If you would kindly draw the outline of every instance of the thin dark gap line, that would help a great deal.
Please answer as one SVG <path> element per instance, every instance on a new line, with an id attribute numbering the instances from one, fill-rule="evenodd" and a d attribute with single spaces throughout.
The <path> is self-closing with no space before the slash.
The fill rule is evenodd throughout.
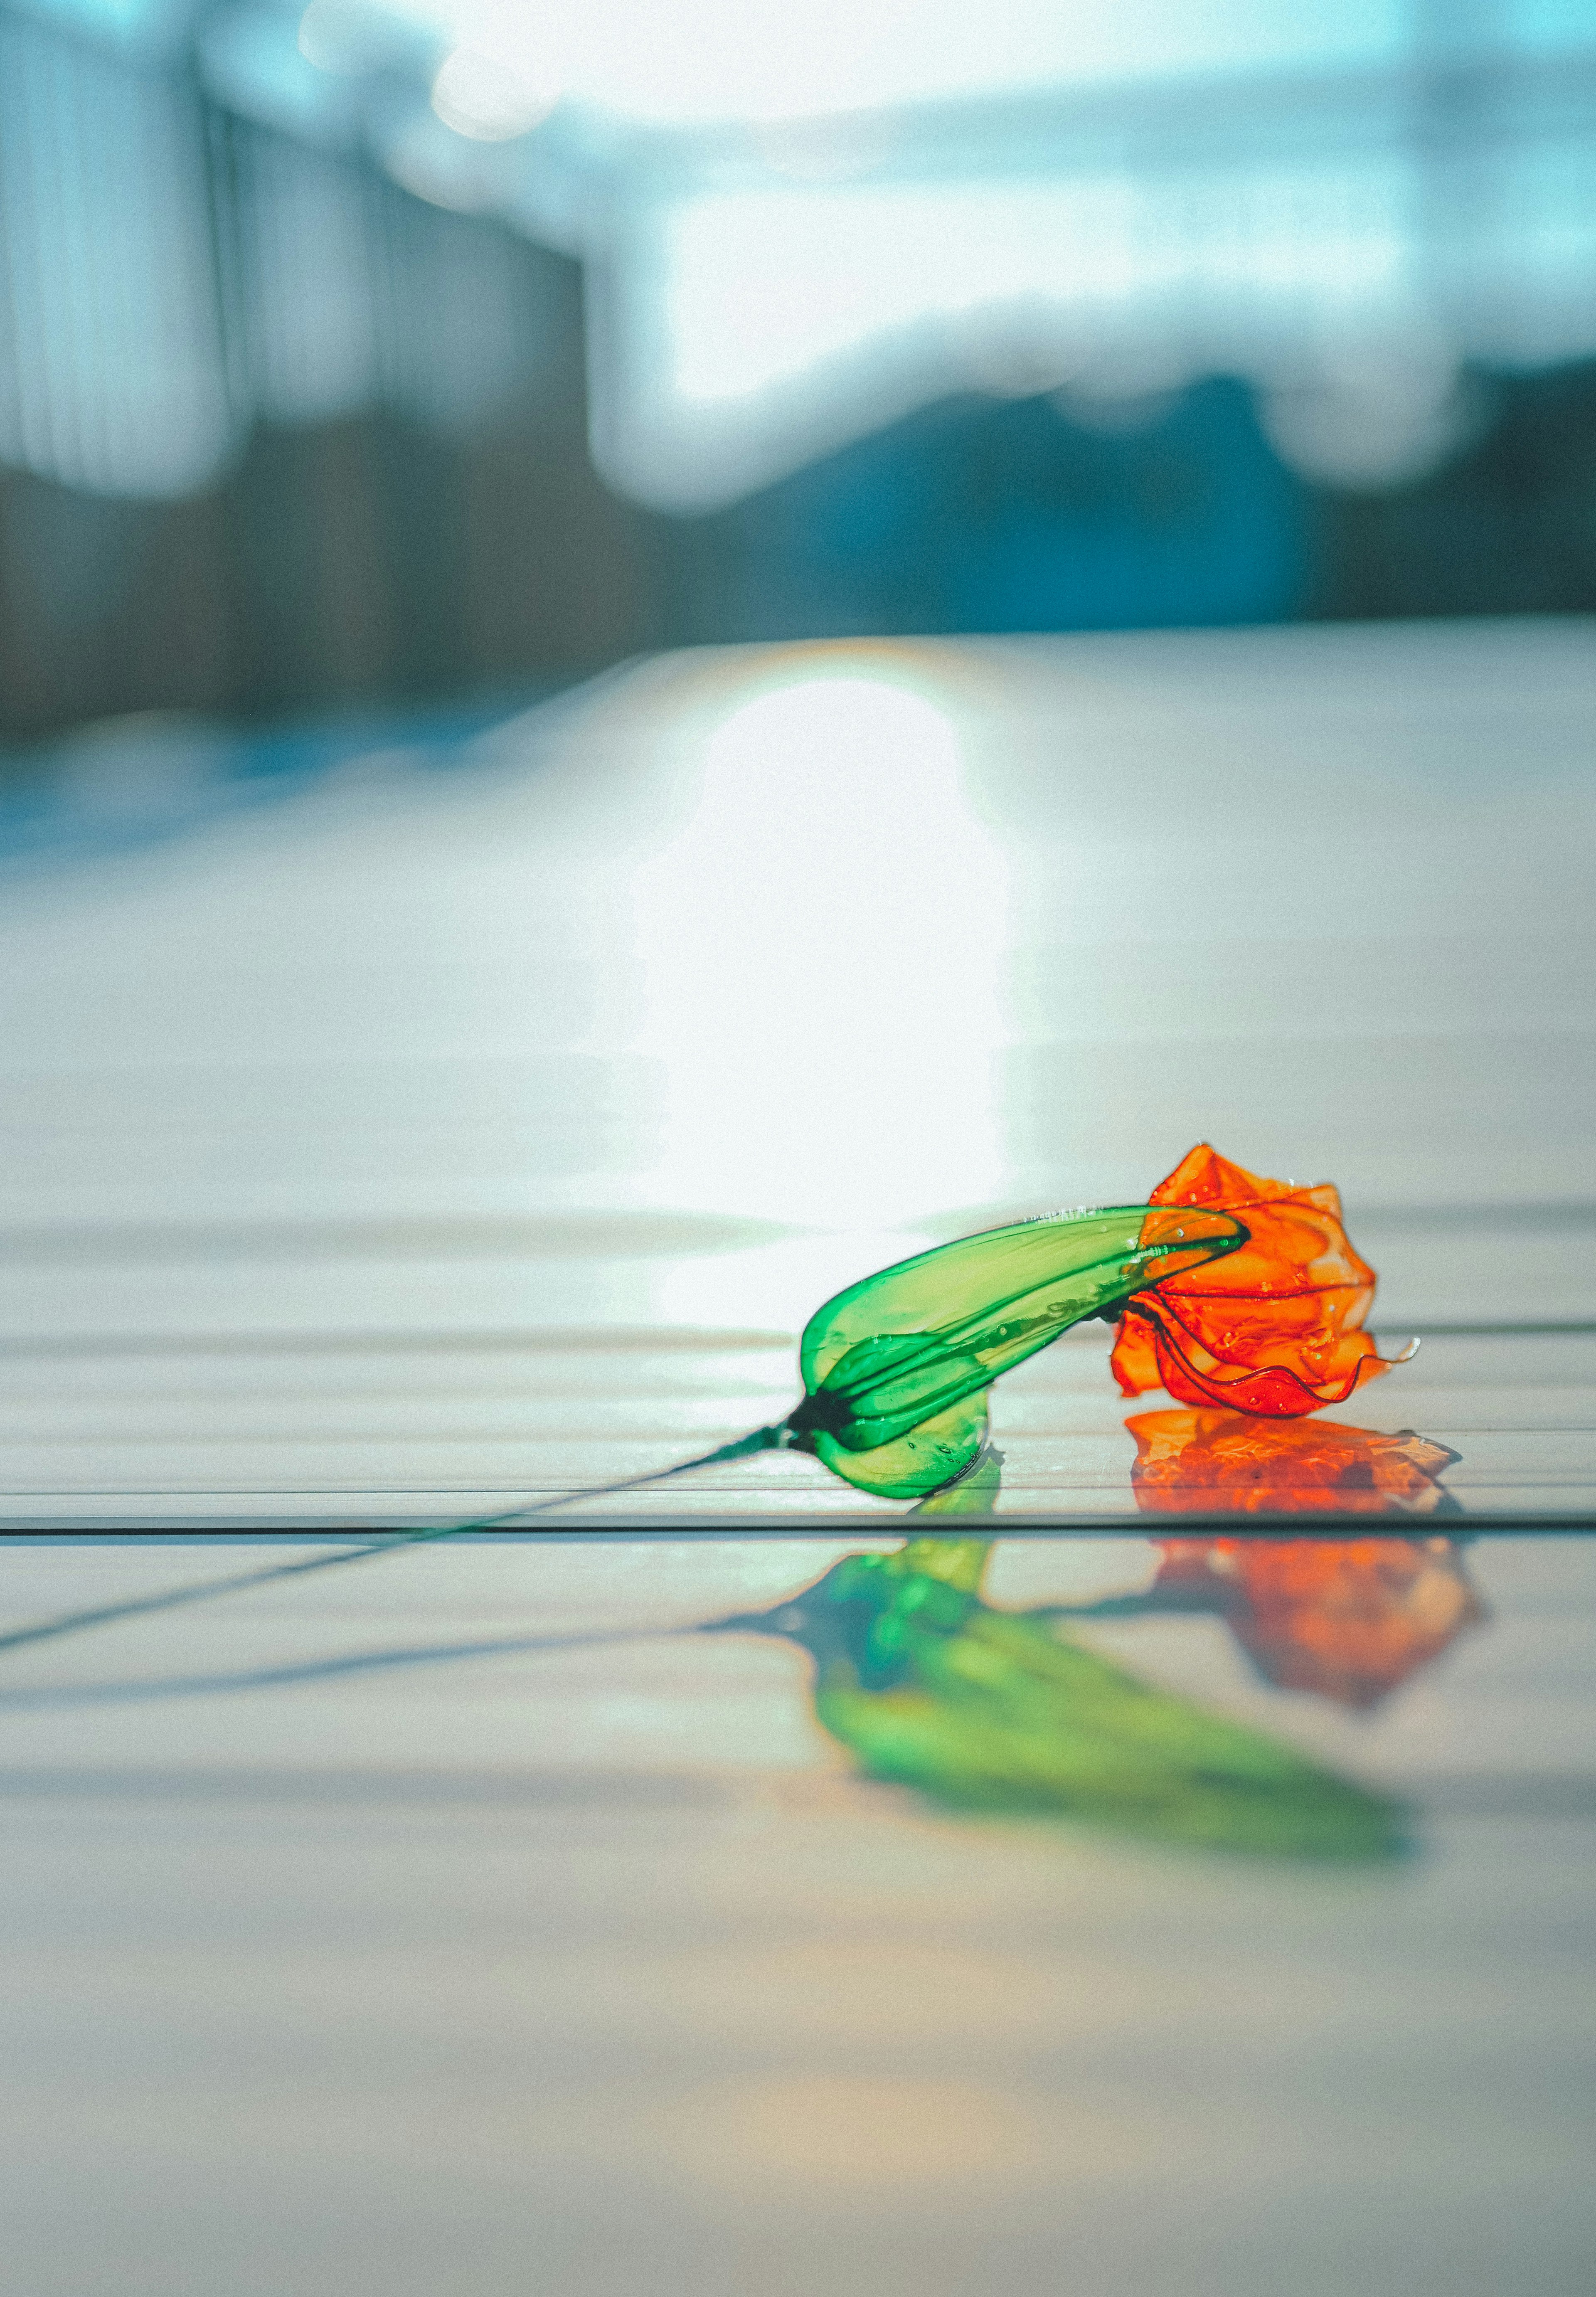
<path id="1" fill-rule="evenodd" d="M 1349 1537 L 1590 1535 L 1596 1530 L 1596 1506 L 1566 1511 L 1465 1511 L 1454 1513 L 1239 1514 L 1181 1512 L 1161 1514 L 1019 1512 L 964 1517 L 946 1529 L 916 1517 L 912 1535 L 904 1533 L 904 1515 L 794 1513 L 777 1519 L 735 1514 L 672 1518 L 612 1518 L 450 1530 L 449 1545 L 509 1541 L 544 1544 L 593 1540 L 615 1541 L 835 1539 L 916 1536 L 963 1537 L 986 1531 L 996 1536 L 1158 1538 L 1207 1533 L 1239 1537 L 1345 1540 Z M 38 1523 L 0 1527 L 0 1542 L 107 1544 L 136 1543 L 347 1542 L 360 1547 L 380 1537 L 395 1547 L 441 1544 L 441 1536 L 377 1524 L 284 1524 L 268 1519 L 250 1525 L 154 1522 L 129 1525 Z"/>
<path id="2" fill-rule="evenodd" d="M 83 1361 L 175 1357 L 227 1358 L 284 1355 L 530 1354 L 576 1353 L 624 1356 L 638 1354 L 751 1354 L 793 1346 L 792 1333 L 751 1330 L 615 1328 L 613 1331 L 588 1327 L 539 1331 L 316 1334 L 251 1334 L 0 1337 L 0 1360 Z M 1596 1335 L 1596 1318 L 1383 1321 L 1370 1330 L 1376 1338 L 1501 1338 Z M 1054 1346 L 1069 1344 L 1066 1333 Z"/>
<path id="3" fill-rule="evenodd" d="M 369 1447 L 514 1448 L 531 1453 L 564 1445 L 615 1444 L 653 1448 L 669 1441 L 665 1436 L 616 1437 L 611 1430 L 590 1427 L 548 1434 L 421 1428 L 325 1429 L 299 1434 L 274 1431 L 199 1431 L 186 1435 L 132 1433 L 71 1434 L 72 1451 L 149 1449 L 169 1453 L 219 1447 L 272 1450 L 356 1444 Z M 1596 1420 L 1538 1421 L 1530 1426 L 1518 1420 L 1466 1420 L 1451 1416 L 1426 1420 L 1427 1431 L 1440 1429 L 1474 1436 L 1519 1437 L 1530 1441 L 1548 1435 L 1596 1435 Z M 1120 1433 L 1118 1422 L 1087 1428 L 1049 1422 L 1008 1431 L 1006 1443 L 1102 1439 Z M 137 1488 L 93 1483 L 73 1486 L 54 1483 L 39 1486 L 0 1486 L 0 1501 L 34 1496 L 119 1495 Z M 524 1478 L 498 1487 L 482 1480 L 465 1486 L 393 1486 L 394 1490 L 479 1491 L 525 1489 Z M 6 1439 L 6 1448 L 53 1448 L 65 1439 L 53 1433 Z M 322 1491 L 370 1490 L 370 1482 L 354 1486 L 319 1482 L 297 1487 Z M 188 1492 L 194 1487 L 169 1482 L 152 1488 Z M 199 1487 L 210 1491 L 249 1490 L 249 1486 Z M 570 1497 L 582 1496 L 585 1486 L 572 1486 Z"/>
<path id="4" fill-rule="evenodd" d="M 106 1605 L 89 1607 L 36 1620 L 0 1634 L 0 1653 L 252 1588 L 262 1585 L 377 1558 L 399 1548 L 430 1544 L 545 1513 L 570 1504 L 573 1497 L 601 1501 L 650 1486 L 759 1448 L 763 1442 L 779 1443 L 782 1428 L 773 1426 L 758 1428 L 744 1440 L 648 1472 L 616 1479 L 580 1492 L 524 1497 L 513 1508 L 378 1535 L 351 1547 L 218 1579 L 210 1579 Z"/>
<path id="5" fill-rule="evenodd" d="M 178 1487 L 106 1486 L 15 1487 L 0 1493 L 0 1500 L 125 1499 L 228 1502 L 251 1499 L 288 1503 L 311 1497 L 361 1498 L 391 1504 L 409 1498 L 437 1502 L 531 1494 L 521 1504 L 500 1511 L 507 1517 L 603 1498 L 614 1490 L 668 1479 L 671 1470 L 613 1479 L 602 1486 L 540 1487 L 523 1481 L 452 1486 L 432 1483 L 419 1486 L 341 1486 L 325 1481 L 278 1486 L 264 1492 L 258 1484 Z M 1519 1470 L 1511 1461 L 1497 1461 L 1488 1473 L 1486 1462 L 1462 1456 L 1460 1486 L 1478 1490 L 1499 1486 L 1557 1491 L 1596 1486 L 1596 1475 L 1576 1464 L 1560 1472 Z M 1438 1442 L 1450 1436 L 1470 1438 L 1519 1437 L 1530 1441 L 1554 1435 L 1591 1436 L 1596 1428 L 1585 1424 L 1557 1424 L 1530 1428 L 1433 1420 L 1423 1431 Z M 1028 1470 L 1022 1456 L 1005 1480 L 1011 1490 L 1027 1486 L 1054 1492 L 1099 1492 L 1120 1479 L 1111 1476 Z M 363 1528 L 374 1520 L 396 1536 L 407 1527 L 389 1519 L 359 1517 L 331 1520 L 309 1513 L 300 1519 L 308 1535 Z M 727 1496 L 781 1494 L 787 1487 L 779 1480 L 748 1478 L 720 1489 Z M 181 1519 L 165 1511 L 131 1519 L 129 1526 L 185 1527 Z M 206 1528 L 218 1533 L 246 1530 L 250 1520 L 236 1517 L 208 1523 Z M 297 1527 L 271 1512 L 251 1519 L 288 1532 Z M 1075 1431 L 1041 1431 L 1035 1441 L 1066 1441 Z M 103 1527 L 100 1522 L 62 1522 L 62 1528 L 87 1531 Z M 418 1522 L 408 1527 L 411 1536 L 438 1527 Z M 822 1513 L 801 1505 L 788 1511 L 800 1515 Z M 33 1519 L 27 1527 L 49 1528 L 46 1519 Z M 1090 1440 L 1100 1440 L 1103 1431 L 1086 1431 Z M 1062 1508 L 1050 1511 L 1064 1520 Z"/>

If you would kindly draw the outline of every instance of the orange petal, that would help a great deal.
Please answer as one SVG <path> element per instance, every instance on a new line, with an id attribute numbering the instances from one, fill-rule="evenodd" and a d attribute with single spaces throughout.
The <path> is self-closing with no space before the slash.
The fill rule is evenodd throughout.
<path id="1" fill-rule="evenodd" d="M 1208 1143 L 1195 1146 L 1167 1177 L 1150 1192 L 1148 1201 L 1155 1204 L 1222 1206 L 1242 1201 L 1258 1202 L 1293 1193 L 1296 1186 L 1259 1176 L 1220 1156 Z"/>
<path id="2" fill-rule="evenodd" d="M 1152 1326 L 1141 1317 L 1126 1315 L 1121 1317 L 1109 1365 L 1123 1394 L 1129 1396 L 1160 1387 L 1162 1381 Z"/>

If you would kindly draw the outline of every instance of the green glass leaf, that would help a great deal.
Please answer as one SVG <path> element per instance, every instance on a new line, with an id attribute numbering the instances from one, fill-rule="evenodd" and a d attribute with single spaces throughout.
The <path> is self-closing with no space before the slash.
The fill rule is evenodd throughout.
<path id="1" fill-rule="evenodd" d="M 801 1369 L 807 1394 L 788 1424 L 795 1436 L 851 1481 L 899 1495 L 932 1489 L 930 1481 L 909 1482 L 908 1459 L 893 1458 L 885 1484 L 843 1466 L 842 1455 L 892 1452 L 1077 1322 L 1167 1277 L 1204 1264 L 1246 1242 L 1247 1231 L 1230 1215 L 1204 1207 L 1115 1207 L 1022 1223 L 940 1246 L 861 1280 L 827 1303 L 809 1322 L 801 1342 Z M 921 1453 L 926 1465 L 963 1452 L 942 1481 L 975 1458 L 967 1428 L 956 1421 Z"/>
<path id="2" fill-rule="evenodd" d="M 818 1431 L 811 1439 L 815 1454 L 834 1472 L 854 1486 L 882 1497 L 915 1497 L 956 1483 L 977 1459 L 988 1433 L 988 1401 L 984 1388 L 936 1412 L 895 1439 L 867 1450 L 852 1449 L 826 1430 Z"/>
<path id="3" fill-rule="evenodd" d="M 1053 1815 L 1159 1841 L 1303 1858 L 1357 1862 L 1391 1856 L 1403 1846 L 1400 1807 L 1265 1735 L 1139 1680 L 1098 1653 L 1059 1636 L 1040 1618 L 993 1610 L 978 1591 L 991 1541 L 922 1537 L 894 1554 L 850 1556 L 801 1596 L 764 1615 L 724 1623 L 791 1636 L 815 1657 L 817 1717 L 868 1774 L 964 1810 Z"/>

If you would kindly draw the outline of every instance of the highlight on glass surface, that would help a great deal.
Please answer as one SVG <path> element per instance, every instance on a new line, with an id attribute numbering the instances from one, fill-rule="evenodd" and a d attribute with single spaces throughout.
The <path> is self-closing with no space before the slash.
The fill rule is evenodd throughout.
<path id="1" fill-rule="evenodd" d="M 756 664 L 755 676 L 705 680 L 710 707 L 692 721 L 681 816 L 629 876 L 629 931 L 641 970 L 638 1051 L 658 1065 L 662 1096 L 649 1200 L 814 1229 L 917 1226 L 958 1206 L 1002 1202 L 1008 1172 L 992 1081 L 972 1062 L 927 1120 L 926 1081 L 942 1073 L 952 1044 L 990 1045 L 1004 1029 L 1002 953 L 1011 925 L 1007 858 L 973 798 L 964 720 L 965 679 L 917 650 L 852 643 L 807 646 Z M 705 1311 L 679 1285 L 668 1311 L 694 1321 Z M 772 1305 L 795 1321 L 813 1297 L 807 1290 Z M 817 1140 L 846 1140 L 846 1154 L 815 1154 Z"/>
<path id="2" fill-rule="evenodd" d="M 1224 1207 L 1246 1221 L 1249 1242 L 1223 1266 L 1194 1281 L 1179 1271 L 1127 1302 L 1110 1362 L 1123 1393 L 1131 1396 L 1160 1387 L 1183 1404 L 1219 1405 L 1270 1418 L 1301 1415 L 1347 1400 L 1356 1387 L 1411 1357 L 1417 1341 L 1395 1359 L 1383 1359 L 1362 1324 L 1375 1297 L 1376 1274 L 1353 1249 L 1342 1223 L 1339 1193 L 1331 1183 L 1305 1188 L 1258 1176 L 1221 1157 L 1206 1143 L 1197 1146 L 1150 1194 L 1154 1205 Z"/>

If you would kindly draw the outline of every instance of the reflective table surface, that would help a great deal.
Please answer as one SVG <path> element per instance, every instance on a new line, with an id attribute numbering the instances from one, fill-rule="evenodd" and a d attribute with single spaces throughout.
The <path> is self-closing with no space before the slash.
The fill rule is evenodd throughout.
<path id="1" fill-rule="evenodd" d="M 7 2285 L 29 2297 L 307 2293 L 1583 2293 L 1589 2284 L 1596 1792 L 1596 1189 L 1592 1188 L 1596 645 L 1589 625 L 1526 623 L 746 650 L 647 662 L 488 729 L 301 746 L 285 772 L 242 739 L 173 726 L 108 732 L 0 822 L 0 1777 Z M 948 1236 L 1067 1204 L 1136 1202 L 1199 1139 L 1260 1172 L 1340 1184 L 1353 1241 L 1381 1275 L 1372 1328 L 1418 1357 L 1279 1440 L 1263 1493 L 1211 1418 L 1115 1389 L 1102 1324 L 1079 1327 L 994 1390 L 991 1513 L 908 1519 L 786 1451 L 601 1500 L 582 1494 L 704 1450 L 788 1409 L 802 1321 L 841 1284 Z M 564 1496 L 538 1529 L 398 1538 Z"/>

